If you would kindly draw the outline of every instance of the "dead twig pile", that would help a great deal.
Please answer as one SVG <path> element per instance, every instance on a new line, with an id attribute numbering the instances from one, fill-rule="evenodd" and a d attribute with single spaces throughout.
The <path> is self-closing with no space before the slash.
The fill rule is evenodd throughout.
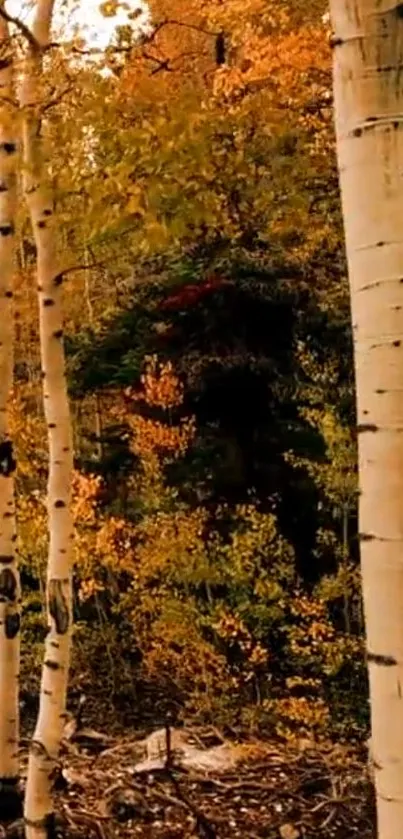
<path id="1" fill-rule="evenodd" d="M 211 731 L 195 730 L 186 738 L 169 729 L 159 734 L 165 736 L 165 749 L 157 760 L 154 747 L 158 741 L 157 732 L 151 735 L 153 754 L 148 755 L 149 742 L 125 736 L 113 741 L 105 738 L 104 749 L 100 738 L 72 741 L 67 744 L 59 777 L 56 782 L 56 793 L 65 835 L 91 839 L 128 839 L 135 836 L 144 839 L 255 839 L 355 839 L 373 839 L 375 835 L 373 794 L 364 754 L 344 747 L 322 747 L 305 744 L 299 747 L 264 744 L 237 745 L 225 743 L 218 736 L 212 746 Z M 212 754 L 220 757 L 216 769 L 211 759 Z M 223 763 L 224 746 L 227 750 L 228 764 Z M 204 764 L 197 756 L 204 751 Z"/>

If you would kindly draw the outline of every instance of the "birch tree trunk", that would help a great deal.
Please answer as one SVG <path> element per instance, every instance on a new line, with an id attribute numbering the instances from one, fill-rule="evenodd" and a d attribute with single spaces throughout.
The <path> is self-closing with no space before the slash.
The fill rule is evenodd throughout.
<path id="1" fill-rule="evenodd" d="M 403 72 L 403 4 L 397 0 L 331 0 L 334 56 L 334 92 L 338 158 L 349 272 L 354 344 L 359 444 L 361 566 L 370 688 L 373 762 L 376 789 L 379 839 L 400 839 L 403 835 Z"/>
<path id="2" fill-rule="evenodd" d="M 18 156 L 16 106 L 14 99 L 13 59 L 7 22 L 0 17 L 0 813 L 2 820 L 15 817 L 21 813 L 21 797 L 19 793 L 19 764 L 18 757 L 19 735 L 19 663 L 20 641 L 20 585 L 15 544 L 14 473 L 15 465 L 9 425 L 9 403 L 13 382 L 13 307 L 12 302 L 15 265 L 15 224 L 17 197 L 17 160 Z M 0 9 L 4 6 L 4 2 L 0 2 Z"/>
<path id="3" fill-rule="evenodd" d="M 64 725 L 72 624 L 72 598 L 71 577 L 72 555 L 72 520 L 70 503 L 73 457 L 71 423 L 66 381 L 63 336 L 61 288 L 62 275 L 58 269 L 56 247 L 56 227 L 52 194 L 48 184 L 44 147 L 41 135 L 41 102 L 45 104 L 46 95 L 42 73 L 44 56 L 49 39 L 54 0 L 37 0 L 36 11 L 20 95 L 23 122 L 24 190 L 30 214 L 37 251 L 37 267 L 43 396 L 49 443 L 48 511 L 49 533 L 49 548 L 46 595 L 49 630 L 46 640 L 38 718 L 30 749 L 24 813 L 27 839 L 44 839 L 53 835 L 54 819 L 52 796 L 52 775 L 57 762 Z"/>

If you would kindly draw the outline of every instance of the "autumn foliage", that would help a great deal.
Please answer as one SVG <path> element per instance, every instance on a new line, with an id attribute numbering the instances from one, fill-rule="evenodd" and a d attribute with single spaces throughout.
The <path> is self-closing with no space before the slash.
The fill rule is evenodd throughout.
<path id="1" fill-rule="evenodd" d="M 75 523 L 75 639 L 72 687 L 141 720 L 148 701 L 160 720 L 168 708 L 180 717 L 262 727 L 284 737 L 361 733 L 367 721 L 355 516 L 357 491 L 348 332 L 349 322 L 333 138 L 329 40 L 320 1 L 215 0 L 150 0 L 150 26 L 140 40 L 118 31 L 118 50 L 107 52 L 108 75 L 59 57 L 54 69 L 67 91 L 61 105 L 56 101 L 47 130 L 57 152 L 52 168 L 60 214 L 60 250 L 77 266 L 65 282 L 66 340 L 74 418 L 76 460 L 73 507 Z M 26 690 L 31 691 L 44 619 L 43 611 L 46 454 L 43 445 L 45 429 L 37 406 L 41 369 L 33 347 L 30 242 L 21 218 L 21 271 L 17 291 L 20 335 L 13 420 L 19 449 L 18 510 L 22 569 L 26 584 L 24 632 L 29 640 L 22 670 Z M 81 96 L 70 93 L 73 75 Z"/>
<path id="2" fill-rule="evenodd" d="M 171 463 L 185 457 L 195 442 L 197 430 L 193 416 L 172 421 L 172 412 L 183 405 L 183 386 L 171 363 L 162 363 L 154 356 L 146 361 L 139 386 L 128 389 L 115 399 L 115 416 L 126 426 L 129 446 L 136 457 L 136 469 L 126 477 L 125 510 L 117 511 L 104 480 L 98 475 L 76 471 L 74 485 L 76 608 L 77 615 L 73 684 L 93 692 L 95 682 L 102 696 L 110 693 L 117 700 L 131 690 L 138 701 L 151 691 L 162 710 L 171 704 L 182 717 L 265 726 L 281 736 L 294 737 L 303 731 L 329 735 L 340 711 L 340 680 L 359 679 L 361 642 L 335 629 L 329 608 L 332 602 L 304 591 L 295 569 L 293 550 L 280 534 L 275 514 L 252 503 L 217 507 L 213 510 L 183 503 L 177 488 L 170 486 L 166 471 Z M 37 537 L 45 511 L 35 494 L 25 496 L 18 508 L 26 552 Z M 44 567 L 27 562 L 30 573 L 40 580 Z M 35 519 L 37 531 L 31 532 L 23 526 L 28 514 Z M 148 415 L 155 408 L 162 412 L 158 421 Z M 34 612 L 27 633 L 35 631 Z M 350 726 L 354 715 L 350 708 Z"/>

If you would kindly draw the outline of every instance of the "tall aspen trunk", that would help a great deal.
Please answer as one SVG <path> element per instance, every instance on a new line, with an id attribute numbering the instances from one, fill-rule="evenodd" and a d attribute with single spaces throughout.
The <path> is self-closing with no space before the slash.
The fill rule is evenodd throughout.
<path id="1" fill-rule="evenodd" d="M 37 268 L 41 354 L 44 407 L 48 431 L 49 451 L 48 505 L 49 543 L 46 595 L 49 630 L 46 640 L 38 718 L 30 749 L 24 813 L 27 839 L 44 839 L 52 834 L 54 823 L 52 796 L 52 774 L 57 762 L 64 725 L 72 625 L 72 596 L 71 577 L 72 555 L 72 520 L 70 503 L 73 456 L 71 423 L 66 381 L 63 336 L 61 289 L 62 275 L 57 266 L 56 243 L 56 227 L 52 194 L 48 184 L 44 149 L 41 134 L 41 119 L 40 108 L 45 96 L 42 71 L 44 55 L 49 39 L 54 0 L 37 0 L 36 11 L 20 95 L 23 123 L 24 187 L 37 250 Z"/>
<path id="2" fill-rule="evenodd" d="M 334 92 L 338 158 L 349 272 L 354 343 L 359 451 L 361 565 L 370 688 L 373 760 L 376 789 L 379 839 L 400 839 L 403 835 L 403 72 L 403 5 L 401 0 L 331 0 L 334 56 Z"/>
<path id="3" fill-rule="evenodd" d="M 9 403 L 13 382 L 13 287 L 15 267 L 15 223 L 17 199 L 17 160 L 18 156 L 16 106 L 14 98 L 13 59 L 7 22 L 0 17 L 0 815 L 2 819 L 13 818 L 21 813 L 21 798 L 18 787 L 19 777 L 18 747 L 19 741 L 19 674 L 20 634 L 20 585 L 15 544 L 14 472 L 15 466 L 9 423 Z M 0 8 L 5 4 L 0 1 Z"/>

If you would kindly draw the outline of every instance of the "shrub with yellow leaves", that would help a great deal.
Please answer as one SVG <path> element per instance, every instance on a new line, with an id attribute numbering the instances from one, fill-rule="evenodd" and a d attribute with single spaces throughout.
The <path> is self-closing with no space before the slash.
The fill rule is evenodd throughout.
<path id="1" fill-rule="evenodd" d="M 137 696 L 137 685 L 147 686 L 160 701 L 173 700 L 186 717 L 267 727 L 281 737 L 294 738 L 304 732 L 319 737 L 331 733 L 340 703 L 340 684 L 362 677 L 362 648 L 359 639 L 335 631 L 325 596 L 305 592 L 298 581 L 292 548 L 280 534 L 274 513 L 253 503 L 216 506 L 214 510 L 185 503 L 166 478 L 166 466 L 186 454 L 196 439 L 195 418 L 182 416 L 184 390 L 172 366 L 147 358 L 139 389 L 126 389 L 125 400 L 117 399 L 110 413 L 126 425 L 137 465 L 126 481 L 126 504 L 131 514 L 109 504 L 102 477 L 75 471 L 73 483 L 73 512 L 75 524 L 75 640 L 72 681 L 106 697 Z M 18 512 L 21 526 L 23 557 L 36 578 L 42 580 L 46 550 L 46 512 L 42 497 L 26 492 L 19 500 Z M 43 617 L 33 604 L 32 634 Z M 353 709 L 343 705 L 343 725 L 354 717 Z"/>

